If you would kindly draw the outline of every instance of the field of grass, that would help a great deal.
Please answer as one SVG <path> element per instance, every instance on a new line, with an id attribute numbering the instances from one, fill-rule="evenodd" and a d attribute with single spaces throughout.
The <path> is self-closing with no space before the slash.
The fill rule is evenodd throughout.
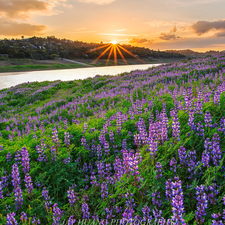
<path id="1" fill-rule="evenodd" d="M 114 76 L 98 76 L 83 80 L 24 83 L 8 89 L 0 90 L 0 224 L 128 224 L 158 224 L 221 225 L 225 224 L 225 56 L 221 55 L 171 63 L 146 70 L 139 70 Z"/>

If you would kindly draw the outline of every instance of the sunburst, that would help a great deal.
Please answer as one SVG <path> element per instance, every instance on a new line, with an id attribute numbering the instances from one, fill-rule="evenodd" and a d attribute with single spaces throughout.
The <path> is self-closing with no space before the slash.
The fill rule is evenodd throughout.
<path id="1" fill-rule="evenodd" d="M 93 61 L 93 65 L 94 64 L 104 55 L 109 51 L 109 54 L 106 63 L 107 66 L 108 64 L 108 63 L 113 53 L 114 59 L 114 65 L 117 65 L 117 52 L 126 64 L 128 64 L 127 60 L 125 58 L 122 53 L 123 50 L 125 52 L 132 56 L 138 60 L 143 63 L 145 63 L 145 62 L 135 55 L 133 54 L 129 51 L 123 47 L 119 44 L 114 40 L 110 42 L 110 43 L 103 46 L 98 47 L 89 51 L 90 52 L 92 52 L 103 48 L 107 48 Z"/>

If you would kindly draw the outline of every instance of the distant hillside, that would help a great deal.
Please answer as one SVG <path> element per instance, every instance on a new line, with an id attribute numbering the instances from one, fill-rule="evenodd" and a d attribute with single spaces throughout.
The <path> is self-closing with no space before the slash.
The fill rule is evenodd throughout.
<path id="1" fill-rule="evenodd" d="M 107 43 L 88 43 L 80 41 L 75 41 L 64 39 L 58 39 L 53 36 L 45 38 L 38 37 L 33 37 L 25 39 L 8 39 L 0 40 L 0 54 L 7 54 L 11 58 L 24 58 L 41 59 L 39 60 L 48 59 L 53 59 L 59 57 L 72 59 L 79 58 L 94 59 L 98 57 L 105 49 L 103 48 L 93 51 L 93 49 L 100 47 L 105 45 Z M 141 58 L 154 58 L 184 58 L 185 56 L 179 53 L 174 53 L 159 51 L 150 50 L 150 49 L 142 47 L 137 47 L 129 45 L 121 45 L 133 54 Z M 133 57 L 126 52 L 122 51 L 123 55 L 127 58 L 131 58 Z M 101 58 L 108 58 L 108 52 Z M 120 55 L 117 56 L 120 58 Z"/>
<path id="2" fill-rule="evenodd" d="M 225 52 L 225 51 L 212 51 L 214 50 L 207 51 L 203 53 L 204 52 L 196 52 L 189 49 L 185 50 L 168 50 L 164 51 L 167 53 L 171 53 L 185 55 L 187 57 L 204 57 L 208 55 L 212 55 L 213 57 L 213 55 L 224 54 Z"/>

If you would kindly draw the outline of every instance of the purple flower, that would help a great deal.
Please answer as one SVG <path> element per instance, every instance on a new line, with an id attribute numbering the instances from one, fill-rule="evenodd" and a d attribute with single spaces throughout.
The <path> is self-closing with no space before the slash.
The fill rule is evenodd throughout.
<path id="1" fill-rule="evenodd" d="M 71 207 L 73 207 L 76 201 L 77 199 L 78 201 L 78 197 L 76 195 L 78 194 L 74 192 L 74 188 L 73 190 L 70 186 L 69 189 L 67 192 L 68 199 L 70 204 L 71 204 Z"/>
<path id="2" fill-rule="evenodd" d="M 72 214 L 69 218 L 68 223 L 68 225 L 72 225 L 76 223 L 76 218 L 75 220 L 73 215 Z"/>
<path id="3" fill-rule="evenodd" d="M 59 225 L 59 222 L 63 213 L 63 212 L 59 207 L 58 209 L 58 205 L 56 202 L 53 206 L 53 225 Z"/>
<path id="4" fill-rule="evenodd" d="M 16 214 L 17 213 L 13 212 L 11 213 L 10 211 L 9 215 L 8 213 L 6 217 L 7 221 L 7 225 L 17 225 L 18 223 L 15 218 Z"/>
<path id="5" fill-rule="evenodd" d="M 82 205 L 83 219 L 89 219 L 90 215 L 89 211 L 89 207 L 87 203 L 85 202 L 83 202 Z"/>
<path id="6" fill-rule="evenodd" d="M 108 190 L 107 185 L 104 181 L 101 185 L 101 196 L 104 200 L 107 196 L 108 198 Z"/>
<path id="7" fill-rule="evenodd" d="M 48 189 L 47 191 L 45 186 L 42 191 L 42 197 L 43 197 L 45 201 L 45 206 L 47 212 L 48 208 L 49 210 L 52 203 L 50 200 L 50 198 L 48 194 Z"/>
<path id="8" fill-rule="evenodd" d="M 33 190 L 33 186 L 31 178 L 31 176 L 29 176 L 28 172 L 25 176 L 25 186 L 28 190 L 28 192 L 31 196 Z"/>

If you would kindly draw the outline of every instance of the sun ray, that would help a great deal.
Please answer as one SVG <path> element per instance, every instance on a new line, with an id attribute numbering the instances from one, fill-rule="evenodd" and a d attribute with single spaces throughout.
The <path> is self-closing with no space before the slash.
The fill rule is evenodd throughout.
<path id="1" fill-rule="evenodd" d="M 114 50 L 114 64 L 117 65 L 117 59 L 116 46 L 115 45 L 113 46 Z"/>
<path id="2" fill-rule="evenodd" d="M 118 47 L 117 45 L 116 48 L 124 62 L 127 64 L 128 64 L 128 63 L 122 53 Z"/>
<path id="3" fill-rule="evenodd" d="M 88 51 L 85 53 L 88 53 L 101 49 L 106 47 L 112 44 L 106 44 L 106 45 L 95 48 Z"/>
<path id="4" fill-rule="evenodd" d="M 93 62 L 94 63 L 95 63 L 108 51 L 111 47 L 111 45 L 101 53 Z"/>
<path id="5" fill-rule="evenodd" d="M 119 45 L 118 45 L 120 48 L 129 54 L 137 59 L 143 63 L 145 63 L 145 62 L 133 54 L 123 47 Z"/>
<path id="6" fill-rule="evenodd" d="M 107 60 L 106 65 L 108 65 L 108 63 L 112 54 L 113 50 L 113 46 L 111 46 L 110 52 Z"/>

